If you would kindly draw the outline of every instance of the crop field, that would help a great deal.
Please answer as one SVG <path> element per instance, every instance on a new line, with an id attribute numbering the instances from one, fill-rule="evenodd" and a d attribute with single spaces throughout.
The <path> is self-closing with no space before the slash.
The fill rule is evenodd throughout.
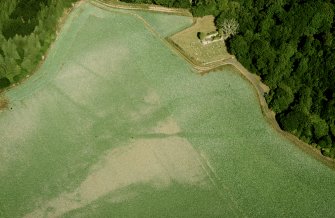
<path id="1" fill-rule="evenodd" d="M 8 108 L 0 113 L 0 217 L 212 217 L 332 217 L 335 213 L 335 172 L 308 155 L 276 133 L 264 119 L 253 87 L 232 67 L 227 67 L 220 72 L 210 73 L 203 76 L 194 72 L 191 66 L 165 44 L 162 38 L 189 25 L 190 17 L 175 16 L 165 21 L 180 20 L 179 25 L 164 24 L 162 17 L 171 15 L 137 13 L 147 22 L 123 10 L 103 10 L 88 3 L 83 3 L 71 13 L 44 63 L 38 71 L 23 83 L 7 91 Z M 149 25 L 160 33 L 161 37 L 150 30 Z"/>
<path id="2" fill-rule="evenodd" d="M 214 16 L 206 16 L 201 18 L 195 18 L 195 24 L 191 27 L 179 32 L 169 38 L 174 42 L 172 43 L 176 44 L 179 48 L 179 49 L 192 59 L 194 63 L 200 64 L 204 64 L 222 60 L 229 58 L 230 56 L 223 41 L 214 42 L 207 45 L 203 45 L 200 41 L 197 36 L 198 32 L 203 32 L 208 33 L 216 30 L 214 23 Z"/>

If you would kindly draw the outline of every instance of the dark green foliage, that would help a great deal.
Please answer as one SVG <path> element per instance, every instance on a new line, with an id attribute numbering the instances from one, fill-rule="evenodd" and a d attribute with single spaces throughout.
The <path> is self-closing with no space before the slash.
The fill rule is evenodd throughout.
<path id="1" fill-rule="evenodd" d="M 71 3 L 77 0 L 60 0 L 56 1 L 50 0 L 1 0 L 0 3 L 0 59 L 0 88 L 4 88 L 8 86 L 12 83 L 20 81 L 27 74 L 34 70 L 41 59 L 42 55 L 48 48 L 55 37 L 55 31 L 58 20 L 63 13 L 65 8 L 71 6 Z"/>
<path id="2" fill-rule="evenodd" d="M 41 7 L 45 5 L 47 6 L 48 4 L 48 0 L 19 0 L 15 1 L 17 2 L 15 9 L 10 14 L 8 18 L 7 22 L 4 23 L 2 32 L 3 34 L 7 39 L 15 36 L 16 34 L 24 36 L 31 34 L 34 30 L 35 26 L 38 25 L 38 12 L 40 11 Z"/>
<path id="3" fill-rule="evenodd" d="M 196 16 L 202 16 L 209 15 L 213 14 L 216 15 L 220 12 L 217 9 L 216 5 L 216 1 L 214 0 L 195 0 L 194 3 L 194 4 L 191 9 L 193 15 Z"/>
<path id="4" fill-rule="evenodd" d="M 17 34 L 20 35 L 25 36 L 30 34 L 33 32 L 36 25 L 36 20 L 30 21 L 32 20 L 25 21 L 20 18 L 16 18 L 18 19 L 11 19 L 9 20 L 4 24 L 2 32 L 6 39 L 13 37 Z"/>
<path id="5" fill-rule="evenodd" d="M 311 126 L 308 115 L 301 111 L 295 110 L 294 110 L 285 115 L 283 114 L 281 114 L 277 115 L 277 117 L 280 123 L 281 123 L 284 130 L 291 132 L 298 136 L 304 135 L 305 130 L 306 131 L 308 132 L 308 131 Z"/>
<path id="6" fill-rule="evenodd" d="M 0 79 L 0 88 L 5 88 L 9 86 L 10 85 L 10 81 L 5 77 L 1 78 Z"/>
<path id="7" fill-rule="evenodd" d="M 189 8 L 194 16 L 201 17 L 201 16 L 210 15 L 218 16 L 219 14 L 224 12 L 227 13 L 235 13 L 235 9 L 238 8 L 239 5 L 237 1 L 219 0 L 191 0 L 193 1 L 185 0 L 122 0 L 120 1 L 131 3 L 135 3 L 154 4 L 161 5 L 166 7 Z"/>
<path id="8" fill-rule="evenodd" d="M 190 8 L 190 1 L 188 0 L 123 0 L 124 2 L 133 3 L 139 3 L 150 4 L 154 4 L 161 5 L 167 7 L 187 8 Z"/>
<path id="9" fill-rule="evenodd" d="M 289 105 L 293 102 L 294 98 L 294 96 L 290 87 L 284 84 L 282 84 L 272 92 L 274 93 L 272 99 L 269 104 L 270 107 L 277 113 L 279 113 L 288 108 Z"/>
<path id="10" fill-rule="evenodd" d="M 225 19 L 235 19 L 239 16 L 238 15 L 240 9 L 240 5 L 238 2 L 234 1 L 222 0 L 218 5 L 219 9 L 219 13 L 215 20 L 216 25 L 219 26 L 222 24 Z"/>
<path id="11" fill-rule="evenodd" d="M 293 1 L 289 0 L 275 1 L 259 1 L 239 0 L 240 5 L 238 19 L 240 25 L 239 34 L 228 41 L 228 48 L 238 59 L 242 64 L 252 72 L 257 73 L 272 90 L 266 97 L 270 107 L 277 113 L 277 118 L 282 128 L 296 135 L 306 142 L 318 144 L 323 149 L 322 154 L 334 157 L 335 146 L 335 46 L 333 42 L 335 26 L 334 21 L 334 2 L 321 0 L 301 0 Z"/>

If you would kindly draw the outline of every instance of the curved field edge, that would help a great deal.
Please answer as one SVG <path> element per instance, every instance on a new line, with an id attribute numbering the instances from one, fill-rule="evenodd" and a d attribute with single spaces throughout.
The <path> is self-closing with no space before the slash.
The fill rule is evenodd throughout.
<path id="1" fill-rule="evenodd" d="M 284 214 L 286 204 L 287 214 L 295 215 L 307 213 L 317 206 L 319 206 L 318 210 L 322 210 L 325 216 L 333 211 L 327 211 L 328 206 L 333 200 L 331 190 L 327 193 L 318 186 L 328 186 L 332 187 L 334 178 L 332 173 L 308 157 L 300 153 L 293 147 L 285 142 L 282 147 L 280 142 L 273 150 L 266 145 L 271 142 L 270 138 L 275 141 L 279 138 L 273 135 L 268 139 L 262 139 L 262 134 L 268 134 L 272 132 L 267 129 L 263 117 L 259 110 L 259 106 L 257 102 L 254 98 L 254 93 L 249 92 L 251 85 L 241 82 L 241 78 L 234 72 L 223 72 L 216 75 L 210 74 L 204 77 L 192 74 L 188 68 L 188 65 L 169 53 L 170 57 L 163 61 L 159 62 L 159 59 L 153 59 L 158 63 L 169 70 L 163 70 L 154 64 L 156 62 L 149 62 L 151 58 L 155 58 L 154 56 L 146 57 L 149 53 L 144 53 L 146 54 L 142 61 L 147 61 L 158 68 L 153 68 L 150 66 L 142 66 L 138 61 L 136 67 L 128 69 L 124 76 L 119 76 L 113 79 L 106 77 L 103 82 L 104 86 L 97 86 L 101 82 L 98 78 L 102 76 L 106 76 L 99 71 L 99 65 L 91 66 L 84 65 L 89 59 L 82 54 L 78 56 L 80 49 L 91 37 L 87 37 L 73 44 L 79 43 L 76 48 L 67 47 L 69 55 L 65 58 L 76 57 L 75 67 L 79 67 L 79 74 L 75 74 L 76 70 L 72 68 L 69 61 L 62 65 L 62 61 L 54 63 L 57 66 L 55 71 L 63 73 L 61 77 L 57 77 L 57 81 L 61 80 L 62 89 L 55 89 L 53 82 L 53 77 L 47 78 L 44 85 L 49 87 L 46 89 L 41 82 L 40 91 L 51 90 L 46 93 L 35 92 L 30 96 L 36 96 L 45 101 L 42 105 L 42 111 L 34 110 L 38 115 L 40 112 L 46 116 L 50 114 L 56 115 L 63 110 L 76 118 L 86 115 L 87 118 L 81 119 L 80 123 L 71 124 L 72 117 L 66 115 L 66 113 L 61 113 L 63 119 L 69 119 L 66 128 L 74 129 L 77 128 L 89 128 L 87 120 L 92 111 L 98 115 L 102 115 L 106 112 L 104 106 L 110 106 L 106 109 L 111 109 L 111 102 L 99 101 L 101 98 L 95 100 L 91 95 L 90 90 L 94 91 L 98 88 L 100 94 L 105 92 L 104 96 L 113 99 L 113 104 L 121 105 L 125 103 L 127 107 L 123 107 L 118 113 L 108 118 L 120 116 L 124 119 L 124 116 L 129 116 L 123 112 L 132 112 L 125 109 L 136 109 L 133 115 L 134 119 L 138 119 L 138 113 L 147 113 L 153 110 L 158 112 L 146 122 L 131 127 L 130 129 L 140 131 L 138 132 L 127 132 L 130 134 L 138 133 L 133 137 L 142 137 L 146 135 L 149 137 L 170 138 L 165 135 L 176 134 L 176 138 L 171 138 L 177 142 L 186 142 L 179 138 L 186 138 L 198 151 L 202 151 L 201 155 L 205 157 L 204 160 L 211 160 L 208 164 L 209 168 L 213 168 L 216 173 L 215 185 L 224 186 L 218 189 L 225 196 L 230 195 L 234 200 L 232 201 L 228 199 L 218 197 L 212 191 L 204 196 L 215 196 L 214 199 L 208 202 L 217 203 L 213 205 L 207 205 L 208 209 L 217 208 L 216 212 L 222 214 L 229 216 L 227 211 L 235 210 L 234 205 L 237 205 L 247 212 L 251 216 L 264 215 L 269 215 L 276 212 Z M 99 163 L 102 151 L 112 149 L 107 145 L 100 145 L 92 148 L 89 144 L 98 139 L 86 138 L 85 134 L 81 134 L 70 140 L 72 144 L 78 146 L 74 141 L 82 142 L 90 150 L 85 150 L 79 153 L 77 153 L 75 148 L 69 147 L 69 148 L 58 145 L 60 139 L 66 135 L 59 137 L 51 135 L 47 128 L 42 128 L 40 132 L 42 138 L 38 139 L 40 143 L 53 141 L 53 147 L 43 146 L 36 148 L 35 152 L 39 152 L 41 157 L 45 155 L 46 166 L 50 166 L 47 153 L 52 151 L 57 152 L 61 151 L 64 156 L 60 155 L 55 157 L 52 163 L 56 167 L 58 162 L 70 163 L 71 166 L 81 167 L 84 172 L 69 172 L 71 175 L 61 175 L 66 177 L 56 178 L 56 182 L 51 180 L 46 182 L 51 184 L 44 186 L 42 192 L 47 193 L 46 196 L 41 196 L 39 202 L 31 202 L 43 208 L 43 200 L 48 199 L 52 199 L 55 195 L 55 189 L 57 195 L 59 190 L 72 193 L 70 192 L 81 183 L 100 167 L 104 168 L 104 161 L 96 166 L 97 169 L 92 169 L 91 165 L 78 166 L 76 159 L 80 155 L 84 159 L 95 153 L 100 153 L 91 161 L 94 163 Z M 25 95 L 17 99 L 13 109 L 12 116 L 21 115 L 16 117 L 20 120 L 20 118 L 25 118 L 26 109 L 39 109 L 38 101 L 25 101 L 30 97 Z M 95 136 L 105 129 L 114 125 L 121 128 L 122 131 L 129 130 L 129 125 L 122 125 L 122 120 L 116 120 L 114 119 L 106 123 L 106 119 L 101 119 L 97 126 L 100 128 L 87 135 Z M 87 89 L 81 90 L 82 92 L 73 92 L 77 85 L 73 88 L 73 80 L 78 82 L 78 78 L 82 78 L 79 84 L 85 85 L 86 78 L 91 83 L 97 80 L 100 81 L 98 84 L 94 84 Z M 163 192 L 159 195 L 156 187 L 150 187 L 150 191 L 142 198 L 137 201 L 137 205 L 142 205 L 138 202 L 146 199 L 154 205 L 158 203 L 151 198 L 151 191 L 158 195 L 153 199 L 158 199 L 167 193 Z M 37 182 L 33 173 L 27 183 L 24 179 L 18 180 L 23 182 L 17 192 L 23 191 L 25 197 L 29 199 L 30 192 L 24 192 L 29 186 L 31 182 Z M 90 99 L 91 103 L 83 106 L 73 112 L 71 108 L 67 108 L 73 104 L 84 104 L 88 102 L 84 101 L 80 102 L 81 98 L 73 98 L 76 94 L 83 95 Z M 164 44 L 158 43 L 158 39 L 149 34 L 149 38 L 147 42 L 154 39 L 155 51 L 165 55 L 170 50 L 161 48 Z M 254 124 L 261 124 L 261 126 L 252 125 L 253 120 L 251 116 L 248 116 L 249 108 L 255 108 L 258 122 Z M 168 189 L 168 193 L 174 195 L 173 193 L 179 190 L 186 195 L 190 192 L 186 190 L 190 187 L 183 187 L 179 188 L 173 185 L 174 189 Z M 112 204 L 124 199 L 122 194 L 121 198 L 112 196 L 104 202 L 108 207 Z M 194 198 L 194 200 L 202 198 L 198 194 L 178 197 L 184 197 L 186 203 L 194 205 L 190 199 Z M 61 125 L 56 118 L 49 117 L 45 122 L 51 123 L 55 126 Z M 112 132 L 102 132 L 108 135 L 114 132 L 118 132 L 119 136 L 128 138 L 132 135 L 122 135 L 116 127 Z M 96 18 L 92 17 L 93 24 L 99 24 L 103 27 L 108 27 L 108 22 L 97 23 Z M 320 171 L 329 180 L 325 181 L 319 181 L 319 175 L 316 171 Z M 118 101 L 117 93 L 117 89 L 124 90 L 123 98 Z M 126 87 L 118 85 L 120 79 L 130 85 L 134 85 L 133 87 Z M 113 56 L 113 60 L 120 61 L 119 57 L 125 57 L 123 53 L 118 52 L 117 56 Z M 279 151 L 292 158 L 285 159 L 275 152 Z M 73 181 L 69 184 L 62 184 L 68 178 L 70 180 L 77 177 L 77 181 Z M 85 36 L 85 31 L 83 30 L 75 34 L 80 38 Z M 78 202 L 77 195 L 69 195 L 72 199 L 72 203 Z M 113 138 L 100 138 L 107 135 L 98 135 L 99 140 L 113 140 Z M 277 155 L 277 159 L 267 159 L 269 154 Z M 173 178 L 189 181 L 183 177 L 177 174 Z M 238 128 L 235 124 L 240 122 L 247 128 Z M 150 131 L 157 131 L 161 134 L 155 135 L 149 135 Z M 148 132 L 140 132 L 143 126 L 148 127 Z M 252 134 L 248 136 L 254 136 L 253 139 L 247 139 L 242 135 Z M 135 104 L 126 100 L 129 96 L 137 103 Z M 112 91 L 105 90 L 107 84 L 109 88 L 116 86 Z M 226 205 L 232 204 L 230 202 L 237 202 L 232 206 L 222 209 Z M 154 89 L 150 90 L 143 89 L 143 86 L 149 86 Z M 240 101 L 248 105 L 248 109 L 244 106 L 239 105 Z M 114 62 L 113 72 L 121 70 L 114 68 L 118 64 Z M 47 207 L 46 212 L 53 212 L 52 207 Z M 261 140 L 265 143 L 261 147 L 257 147 Z M 13 126 L 12 133 L 17 134 L 22 132 L 15 132 L 15 126 Z M 239 112 L 238 115 L 228 116 L 233 112 Z M 26 162 L 23 158 L 22 163 L 29 165 L 32 163 Z M 259 197 L 259 202 L 253 202 L 253 199 Z M 90 27 L 89 22 L 87 26 L 80 26 L 85 29 Z M 44 165 L 38 161 L 35 167 L 42 167 L 37 164 Z M 97 206 L 93 204 L 90 210 L 94 210 Z M 289 196 L 288 206 L 284 201 Z M 52 136 L 44 138 L 42 133 Z M 205 211 L 202 215 L 209 215 L 209 211 Z M 125 144 L 117 141 L 119 147 Z M 271 168 L 267 170 L 261 167 L 268 167 L 269 164 Z M 270 208 L 268 206 L 276 204 L 277 208 L 275 207 Z M 135 148 L 140 148 L 135 144 L 130 144 Z M 266 173 L 274 176 L 272 180 Z M 135 94 L 133 89 L 138 91 L 139 95 Z M 48 169 L 45 169 L 44 173 L 50 173 Z M 195 173 L 195 182 L 199 179 Z M 130 197 L 136 198 L 136 192 L 134 197 L 130 192 Z M 112 43 L 110 38 L 106 45 Z M 299 210 L 295 210 L 291 206 L 295 206 Z M 98 28 L 99 31 L 104 31 L 103 28 Z M 158 130 L 155 126 L 158 120 Z M 297 160 L 291 157 L 297 155 Z M 35 185 L 35 191 L 40 191 Z M 196 211 L 187 211 L 190 213 L 196 213 Z M 93 27 L 89 32 L 97 29 Z M 176 120 L 178 128 L 175 125 L 174 120 Z M 170 67 L 171 63 L 177 66 Z M 98 104 L 97 112 L 94 109 Z M 309 163 L 304 166 L 305 160 Z M 108 34 L 108 29 L 103 33 Z M 299 211 L 302 207 L 306 210 Z M 138 54 L 144 51 L 142 48 Z M 168 61 L 171 57 L 174 61 Z M 170 93 L 166 96 L 166 90 Z M 267 172 L 273 168 L 273 172 Z M 304 199 L 307 195 L 310 199 Z M 120 207 L 128 209 L 127 204 L 125 207 Z M 62 131 L 60 127 L 56 130 Z M 69 152 L 75 156 L 68 155 Z M 7 182 L 16 181 L 12 179 Z M 184 209 L 180 208 L 179 213 Z M 315 212 L 309 215 L 316 215 Z M 92 49 L 88 45 L 87 49 Z M 170 65 L 166 65 L 166 60 Z M 126 66 L 124 62 L 121 66 Z M 153 70 L 158 70 L 154 74 Z M 68 100 L 63 100 L 65 96 Z M 55 103 L 58 105 L 54 109 Z M 278 188 L 273 186 L 278 184 Z M 198 193 L 196 188 L 194 193 Z M 150 208 L 150 203 L 146 204 Z M 167 123 L 169 128 L 164 125 Z M 213 141 L 208 142 L 209 138 Z M 115 49 L 114 45 L 110 47 Z M 168 159 L 162 159 L 169 162 Z M 20 209 L 18 213 L 23 212 Z M 50 108 L 46 107 L 51 104 Z M 168 115 L 172 116 L 171 120 Z M 17 130 L 21 131 L 22 127 Z M 267 195 L 271 194 L 272 198 Z M 111 50 L 115 52 L 119 50 Z M 128 57 L 130 53 L 126 53 Z M 74 74 L 74 78 L 70 76 Z M 129 142 L 126 141 L 125 146 Z M 180 161 L 184 159 L 176 159 Z M 217 209 L 221 206 L 221 210 Z M 91 54 L 92 51 L 86 54 Z M 142 97 L 144 102 L 141 102 Z M 149 129 L 154 126 L 154 129 Z M 41 150 L 46 148 L 46 151 Z M 184 171 L 184 168 L 179 169 Z M 71 41 L 74 42 L 76 38 Z M 147 52 L 152 50 L 150 48 Z M 74 52 L 72 55 L 70 51 Z M 77 126 L 74 124 L 81 124 Z M 74 162 L 67 162 L 70 160 Z M 280 167 L 286 168 L 284 170 Z M 116 79 L 115 83 L 112 82 Z M 247 186 L 248 189 L 244 190 Z M 71 92 L 65 92 L 66 90 Z M 151 105 L 148 109 L 148 105 Z M 143 110 L 142 106 L 145 106 Z M 98 51 L 103 52 L 104 50 Z"/>
<path id="2" fill-rule="evenodd" d="M 335 160 L 332 158 L 323 155 L 320 150 L 305 142 L 301 140 L 296 136 L 292 134 L 281 129 L 276 119 L 273 111 L 269 109 L 268 105 L 264 97 L 264 93 L 269 91 L 267 86 L 261 82 L 259 77 L 256 75 L 251 73 L 238 62 L 234 56 L 213 62 L 205 64 L 198 62 L 193 59 L 180 47 L 170 38 L 167 38 L 167 41 L 173 46 L 175 50 L 179 52 L 181 56 L 187 60 L 198 72 L 204 75 L 205 74 L 214 72 L 219 71 L 227 65 L 233 66 L 240 74 L 244 78 L 250 82 L 253 86 L 258 94 L 258 98 L 261 106 L 264 117 L 275 130 L 283 137 L 284 137 L 296 145 L 302 150 L 323 163 L 324 164 L 333 169 L 335 169 Z"/>
<path id="3" fill-rule="evenodd" d="M 169 8 L 158 5 L 152 4 L 139 4 L 125 3 L 120 1 L 110 0 L 88 0 L 91 2 L 106 6 L 106 7 L 118 9 L 134 10 L 143 11 L 147 11 L 157 13 L 161 13 L 177 15 L 184 16 L 193 17 L 191 12 L 187 9 L 179 8 Z"/>
<path id="4" fill-rule="evenodd" d="M 292 134 L 281 129 L 276 119 L 273 111 L 269 109 L 268 105 L 265 100 L 264 93 L 269 91 L 267 86 L 260 81 L 260 79 L 255 74 L 251 73 L 245 68 L 236 60 L 234 56 L 230 57 L 220 60 L 208 63 L 202 64 L 192 58 L 180 47 L 171 39 L 172 34 L 167 35 L 166 39 L 171 45 L 172 49 L 180 53 L 180 56 L 187 60 L 194 68 L 202 74 L 218 71 L 228 64 L 232 66 L 239 71 L 240 74 L 252 84 L 253 84 L 255 89 L 258 94 L 260 104 L 265 118 L 274 129 L 283 137 L 295 144 L 305 152 L 320 161 L 324 164 L 333 169 L 335 169 L 335 159 L 328 157 L 323 155 L 320 150 L 305 142 L 301 140 L 296 136 Z M 142 10 L 139 8 L 132 8 L 131 4 L 123 4 L 121 8 L 126 9 L 131 9 Z M 190 26 L 180 30 L 173 35 L 175 35 L 182 31 L 193 27 L 191 26 L 196 25 L 196 21 L 197 20 L 193 19 L 193 24 Z M 108 7 L 113 7 L 117 8 L 118 6 L 114 4 L 103 4 Z M 178 14 L 178 9 L 171 9 L 169 7 L 169 12 L 173 14 L 173 10 Z M 93 1 L 99 3 L 102 1 Z M 162 10 L 158 12 L 164 12 Z M 142 9 L 144 11 L 147 9 Z"/>
<path id="5" fill-rule="evenodd" d="M 202 64 L 192 58 L 181 48 L 176 44 L 174 42 L 171 38 L 169 34 L 166 39 L 171 45 L 174 50 L 179 52 L 181 57 L 185 59 L 197 70 L 203 74 L 208 73 L 222 69 L 222 66 L 231 65 L 238 70 L 241 75 L 254 85 L 254 87 L 258 93 L 259 99 L 260 104 L 262 108 L 262 111 L 266 119 L 269 123 L 281 136 L 286 138 L 290 141 L 295 144 L 305 152 L 335 170 L 335 160 L 332 158 L 323 155 L 320 150 L 316 148 L 311 145 L 304 142 L 294 135 L 281 129 L 276 119 L 273 111 L 269 109 L 268 105 L 265 100 L 264 93 L 269 91 L 265 84 L 262 83 L 259 79 L 255 79 L 257 76 L 251 73 L 240 64 L 233 56 L 224 59 L 209 63 Z M 132 6 L 136 6 L 136 4 L 123 4 L 121 8 L 126 9 L 132 9 L 141 10 L 141 8 L 132 8 Z M 118 8 L 117 4 L 105 4 L 105 6 L 114 7 Z M 178 9 L 171 9 L 169 7 L 169 12 L 173 14 L 173 10 L 178 14 Z M 197 23 L 194 18 L 192 26 L 185 28 L 184 30 L 190 28 Z M 162 12 L 165 10 L 161 10 L 158 12 Z M 181 28 L 180 32 L 184 31 Z M 94 1 L 99 3 L 100 1 Z M 146 10 L 144 7 L 142 10 Z"/>
<path id="6" fill-rule="evenodd" d="M 264 84 L 260 81 L 258 77 L 251 73 L 246 69 L 236 60 L 232 59 L 233 60 L 227 60 L 220 66 L 216 67 L 209 71 L 204 71 L 203 75 L 210 73 L 216 73 L 222 71 L 226 66 L 230 66 L 234 68 L 245 80 L 252 84 L 253 89 L 257 96 L 264 118 L 269 124 L 278 134 L 280 136 L 291 142 L 307 154 L 334 170 L 335 170 L 335 160 L 329 157 L 324 156 L 320 151 L 311 145 L 304 142 L 294 135 L 281 129 L 275 117 L 275 113 L 269 109 L 268 105 L 264 97 L 264 93 L 267 91 L 264 87 Z"/>
<path id="7" fill-rule="evenodd" d="M 9 101 L 6 97 L 5 93 L 10 90 L 19 85 L 24 83 L 27 80 L 29 80 L 29 77 L 35 74 L 40 68 L 44 63 L 49 53 L 52 49 L 56 40 L 57 40 L 59 32 L 62 30 L 64 25 L 67 20 L 69 15 L 85 1 L 86 0 L 79 0 L 71 5 L 73 6 L 64 10 L 63 14 L 58 20 L 55 27 L 55 37 L 56 39 L 51 42 L 49 46 L 46 50 L 41 59 L 37 64 L 34 69 L 30 72 L 23 78 L 16 82 L 11 84 L 9 87 L 3 88 L 0 91 L 0 101 L 6 102 L 8 102 L 3 106 L 5 107 L 1 107 L 3 104 L 0 102 L 0 112 L 5 109 L 8 109 L 8 105 Z"/>

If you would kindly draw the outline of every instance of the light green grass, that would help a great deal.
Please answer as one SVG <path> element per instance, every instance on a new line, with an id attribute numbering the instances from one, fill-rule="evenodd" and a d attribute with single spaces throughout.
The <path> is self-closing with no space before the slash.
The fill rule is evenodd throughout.
<path id="1" fill-rule="evenodd" d="M 145 19 L 152 27 L 164 37 L 167 37 L 186 28 L 191 26 L 193 22 L 193 20 L 191 17 L 174 15 L 161 13 L 156 13 L 144 11 L 136 11 L 135 13 L 139 15 Z"/>
<path id="2" fill-rule="evenodd" d="M 252 87 L 231 68 L 227 68 L 223 71 L 202 76 L 195 74 L 186 62 L 169 50 L 162 41 L 146 29 L 142 21 L 133 16 L 121 13 L 103 11 L 85 3 L 71 14 L 47 59 L 39 71 L 23 84 L 10 90 L 6 94 L 10 101 L 10 109 L 0 113 L 0 217 L 20 217 L 26 214 L 51 215 L 56 211 L 64 217 L 237 217 L 243 216 L 258 217 L 331 217 L 335 212 L 335 173 L 282 138 L 265 122 Z M 170 118 L 180 128 L 171 133 L 157 132 L 152 131 Z M 167 24 L 161 34 L 170 33 L 179 29 Z M 140 140 L 148 142 L 149 148 L 145 143 L 135 144 Z M 150 142 L 164 142 L 164 145 L 156 144 Z"/>

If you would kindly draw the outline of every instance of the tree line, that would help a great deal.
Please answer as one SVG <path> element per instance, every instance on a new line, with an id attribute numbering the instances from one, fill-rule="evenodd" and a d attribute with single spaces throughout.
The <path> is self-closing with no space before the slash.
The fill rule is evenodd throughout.
<path id="1" fill-rule="evenodd" d="M 43 55 L 49 47 L 51 43 L 55 38 L 57 24 L 65 9 L 70 7 L 70 5 L 77 0 L 1 0 L 0 3 L 0 88 L 4 88 L 19 81 L 36 68 Z"/>
<path id="2" fill-rule="evenodd" d="M 265 96 L 270 108 L 276 113 L 276 118 L 281 127 L 297 136 L 302 140 L 319 148 L 324 155 L 334 158 L 335 152 L 335 46 L 333 42 L 335 30 L 334 20 L 334 1 L 330 0 L 279 0 L 268 1 L 263 0 L 253 1 L 239 1 L 240 6 L 236 15 L 240 25 L 239 34 L 228 41 L 228 48 L 247 69 L 261 76 L 262 80 L 272 89 L 269 94 Z"/>
<path id="3" fill-rule="evenodd" d="M 297 136 L 302 140 L 320 149 L 323 154 L 335 158 L 335 45 L 334 38 L 335 34 L 334 15 L 335 5 L 334 0 L 219 0 L 123 0 L 129 2 L 139 2 L 159 4 L 170 7 L 182 7 L 189 8 L 194 16 L 214 15 L 216 24 L 219 28 L 225 20 L 236 19 L 239 24 L 239 33 L 227 40 L 228 50 L 250 71 L 261 76 L 263 82 L 269 86 L 271 91 L 265 96 L 269 106 L 276 114 L 276 118 L 281 128 Z"/>

